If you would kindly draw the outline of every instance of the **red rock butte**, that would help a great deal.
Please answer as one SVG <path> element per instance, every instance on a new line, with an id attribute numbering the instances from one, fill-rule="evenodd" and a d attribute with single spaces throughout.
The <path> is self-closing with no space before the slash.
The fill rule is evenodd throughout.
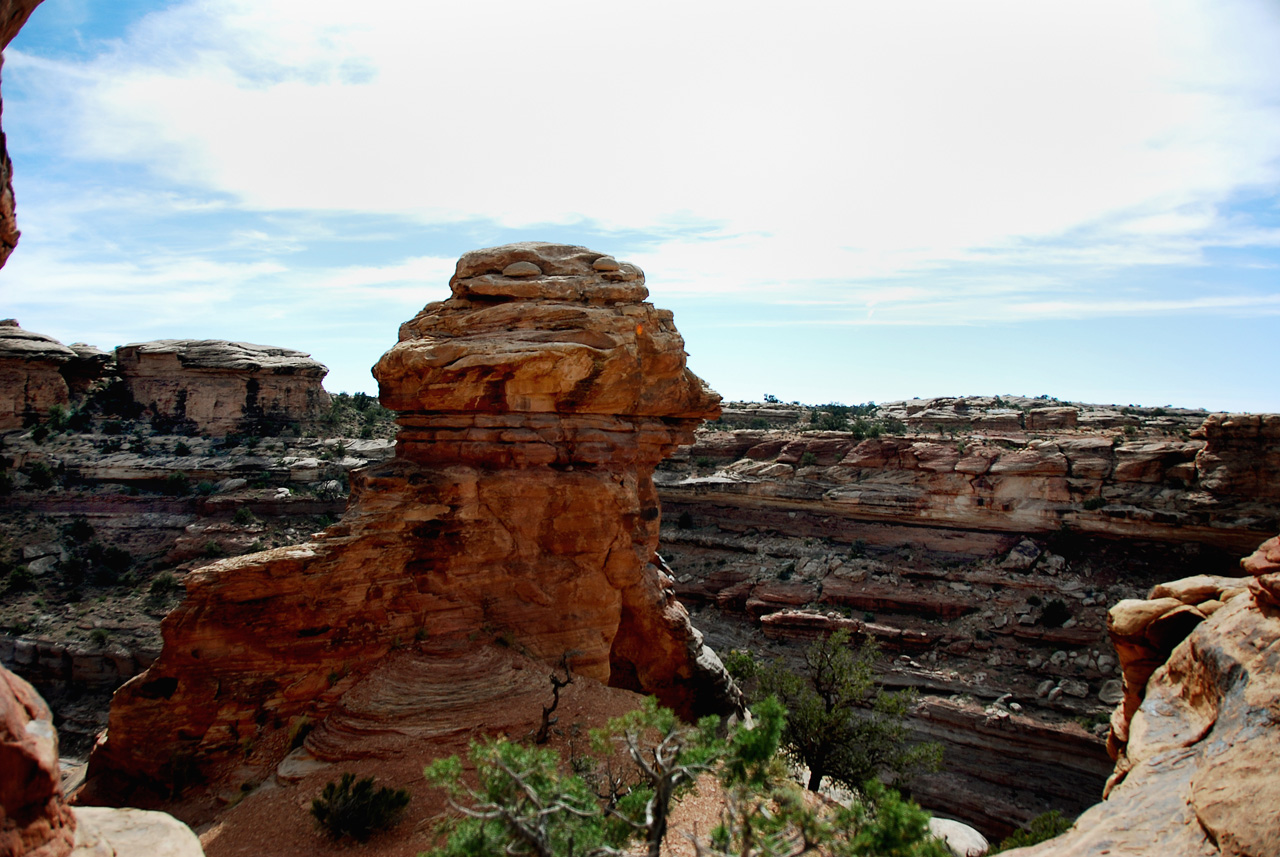
<path id="1" fill-rule="evenodd" d="M 480 670 L 494 641 L 552 663 L 567 654 L 576 673 L 618 687 L 650 693 L 687 716 L 732 710 L 737 694 L 655 563 L 660 509 L 651 471 L 705 419 L 719 416 L 719 397 L 686 368 L 683 344 L 668 312 L 650 306 L 640 269 L 581 247 L 528 243 L 468 253 L 459 261 L 450 299 L 431 304 L 400 329 L 400 340 L 375 366 L 383 403 L 401 414 L 396 458 L 352 474 L 352 500 L 344 519 L 307 543 L 224 560 L 190 574 L 185 601 L 163 621 L 164 651 L 148 670 L 123 686 L 113 698 L 108 733 L 90 759 L 99 799 L 108 799 L 121 781 L 173 783 L 177 764 L 211 776 L 242 760 L 244 747 L 303 714 L 318 724 L 306 746 L 319 757 L 341 757 L 344 734 L 415 729 L 404 703 L 428 718 L 419 733 L 483 727 L 486 706 L 499 709 L 510 702 L 470 682 L 472 698 L 459 705 L 458 664 L 473 659 Z M 444 709 L 468 712 L 464 724 L 438 723 Z M 379 699 L 393 687 L 398 701 Z"/>

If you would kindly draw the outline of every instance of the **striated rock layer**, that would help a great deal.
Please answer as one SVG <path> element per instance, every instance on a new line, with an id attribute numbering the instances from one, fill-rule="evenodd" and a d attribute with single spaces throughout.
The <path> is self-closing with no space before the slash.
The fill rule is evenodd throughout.
<path id="1" fill-rule="evenodd" d="M 288 423 L 310 424 L 322 416 L 330 403 L 321 383 L 328 369 L 303 352 L 277 347 L 216 340 L 160 340 L 121 346 L 115 350 L 119 369 L 135 402 L 150 416 L 193 425 L 196 429 L 215 436 L 237 431 L 273 433 Z"/>
<path id="2" fill-rule="evenodd" d="M 850 540 L 851 527 L 863 526 L 856 536 L 872 543 L 902 544 L 901 526 L 911 528 L 914 540 L 940 552 L 982 554 L 984 534 L 1053 534 L 1065 528 L 1089 536 L 1203 544 L 1238 553 L 1249 549 L 1276 529 L 1280 482 L 1280 414 L 1213 414 L 1185 437 L 1139 437 L 1067 430 L 1045 438 L 1007 437 L 975 433 L 958 442 L 935 438 L 883 436 L 859 441 L 847 432 L 816 432 L 799 435 L 755 430 L 703 432 L 688 455 L 724 466 L 713 476 L 661 482 L 663 498 L 670 509 L 740 530 L 751 527 Z M 780 516 L 795 519 L 798 512 L 805 519 L 780 527 Z"/>
<path id="3" fill-rule="evenodd" d="M 156 663 L 116 692 L 107 736 L 92 755 L 90 777 L 101 783 L 112 773 L 169 785 L 179 777 L 176 765 L 210 775 L 230 764 L 265 733 L 299 716 L 339 718 L 317 729 L 309 746 L 318 754 L 354 721 L 367 733 L 369 704 L 389 674 L 380 668 L 394 649 L 397 678 L 448 674 L 403 661 L 496 641 L 550 662 L 566 657 L 576 672 L 618 687 L 649 692 L 688 716 L 733 708 L 733 687 L 654 564 L 660 513 L 651 470 L 705 418 L 717 416 L 719 398 L 686 368 L 683 344 L 669 313 L 651 307 L 640 270 L 580 247 L 522 243 L 468 254 L 460 260 L 449 300 L 431 304 L 401 329 L 400 340 L 375 367 L 383 402 L 401 413 L 396 458 L 353 473 L 353 498 L 345 519 L 306 544 L 221 561 L 188 576 L 186 601 L 163 622 L 164 649 Z"/>
<path id="4" fill-rule="evenodd" d="M 1110 747 L 1117 760 L 1105 800 L 1080 817 L 1070 832 L 1041 846 L 1009 852 L 1024 857 L 1078 857 L 1111 854 L 1157 857 L 1180 855 L 1271 857 L 1280 853 L 1280 829 L 1275 812 L 1280 802 L 1280 666 L 1280 539 L 1271 539 L 1241 564 L 1250 577 L 1239 579 L 1199 576 L 1155 587 L 1147 600 L 1125 600 L 1111 609 L 1110 627 L 1125 674 L 1125 698 L 1113 717 Z"/>
<path id="5" fill-rule="evenodd" d="M 61 372 L 63 366 L 77 357 L 75 352 L 51 337 L 22 329 L 14 319 L 0 320 L 0 431 L 18 428 L 47 414 L 54 405 L 67 405 L 69 401 L 68 386 Z"/>

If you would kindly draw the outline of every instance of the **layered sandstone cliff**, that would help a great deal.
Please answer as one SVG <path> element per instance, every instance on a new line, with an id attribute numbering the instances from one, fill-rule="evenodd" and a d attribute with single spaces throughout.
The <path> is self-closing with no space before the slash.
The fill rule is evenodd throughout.
<path id="1" fill-rule="evenodd" d="M 653 561 L 660 513 L 651 470 L 706 418 L 718 415 L 718 397 L 685 367 L 683 344 L 669 313 L 650 306 L 640 270 L 584 248 L 522 243 L 468 254 L 460 260 L 450 299 L 429 305 L 401 329 L 400 340 L 375 367 L 384 403 L 400 412 L 397 457 L 353 474 L 353 499 L 344 520 L 304 544 L 221 561 L 188 576 L 186 600 L 163 622 L 164 649 L 156 663 L 116 693 L 107 736 L 91 758 L 91 777 L 101 785 L 112 775 L 172 785 L 179 764 L 209 777 L 244 757 L 245 748 L 302 714 L 320 723 L 307 745 L 319 755 L 340 753 L 342 730 L 378 728 L 367 721 L 390 686 L 405 700 L 457 696 L 458 679 L 432 665 L 456 661 L 495 641 L 553 663 L 565 657 L 577 673 L 620 687 L 650 692 L 688 715 L 732 708 L 731 686 Z M 479 726 L 473 712 L 453 729 Z"/>
<path id="2" fill-rule="evenodd" d="M 145 415 L 178 423 L 188 423 L 198 431 L 217 436 L 237 431 L 274 434 L 289 423 L 307 427 L 323 416 L 330 399 L 321 384 L 328 368 L 303 352 L 277 347 L 216 340 L 161 340 L 122 346 L 115 350 L 119 371 L 133 399 Z"/>
<path id="3" fill-rule="evenodd" d="M 847 431 L 804 432 L 751 429 L 702 433 L 688 457 L 716 464 L 715 475 L 664 479 L 659 486 L 671 507 L 735 527 L 775 528 L 778 516 L 802 511 L 810 520 L 811 535 L 840 537 L 852 523 L 910 526 L 919 540 L 944 550 L 960 531 L 1050 535 L 1065 528 L 1088 535 L 1203 544 L 1237 552 L 1250 549 L 1277 527 L 1276 501 L 1280 483 L 1280 415 L 1208 415 L 1194 431 L 1152 427 L 1139 433 L 1064 426 L 1033 433 L 1016 426 L 1007 431 L 982 428 L 974 413 L 968 428 L 948 438 L 902 430 L 896 435 L 862 439 Z M 884 534 L 885 544 L 902 543 L 901 534 Z M 872 530 L 860 537 L 874 543 L 877 534 Z"/>
<path id="4" fill-rule="evenodd" d="M 60 370 L 76 358 L 76 352 L 51 337 L 22 329 L 14 318 L 0 321 L 0 431 L 15 429 L 46 415 L 52 406 L 69 404 L 69 388 Z"/>

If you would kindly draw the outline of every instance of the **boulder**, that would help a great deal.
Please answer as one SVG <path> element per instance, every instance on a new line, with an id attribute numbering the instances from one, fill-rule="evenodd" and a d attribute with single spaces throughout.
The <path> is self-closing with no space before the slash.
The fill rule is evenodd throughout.
<path id="1" fill-rule="evenodd" d="M 972 827 L 954 820 L 934 817 L 929 820 L 930 833 L 936 838 L 942 840 L 952 855 L 956 857 L 982 857 L 988 852 L 989 844 L 986 838 Z"/>
<path id="2" fill-rule="evenodd" d="M 71 853 L 72 857 L 203 857 L 204 852 L 196 835 L 186 824 L 165 813 L 131 808 L 76 807 L 74 811 L 77 823 L 74 849 Z"/>

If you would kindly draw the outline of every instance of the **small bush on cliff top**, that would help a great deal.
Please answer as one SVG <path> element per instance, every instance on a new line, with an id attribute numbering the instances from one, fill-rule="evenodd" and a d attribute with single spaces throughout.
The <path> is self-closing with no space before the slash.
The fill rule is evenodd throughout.
<path id="1" fill-rule="evenodd" d="M 320 797 L 312 801 L 311 812 L 320 826 L 336 839 L 348 836 L 364 843 L 375 832 L 390 828 L 398 822 L 410 800 L 410 793 L 403 789 L 381 788 L 375 791 L 373 777 L 368 777 L 356 782 L 354 774 L 344 773 L 339 781 L 332 781 L 326 785 Z"/>

